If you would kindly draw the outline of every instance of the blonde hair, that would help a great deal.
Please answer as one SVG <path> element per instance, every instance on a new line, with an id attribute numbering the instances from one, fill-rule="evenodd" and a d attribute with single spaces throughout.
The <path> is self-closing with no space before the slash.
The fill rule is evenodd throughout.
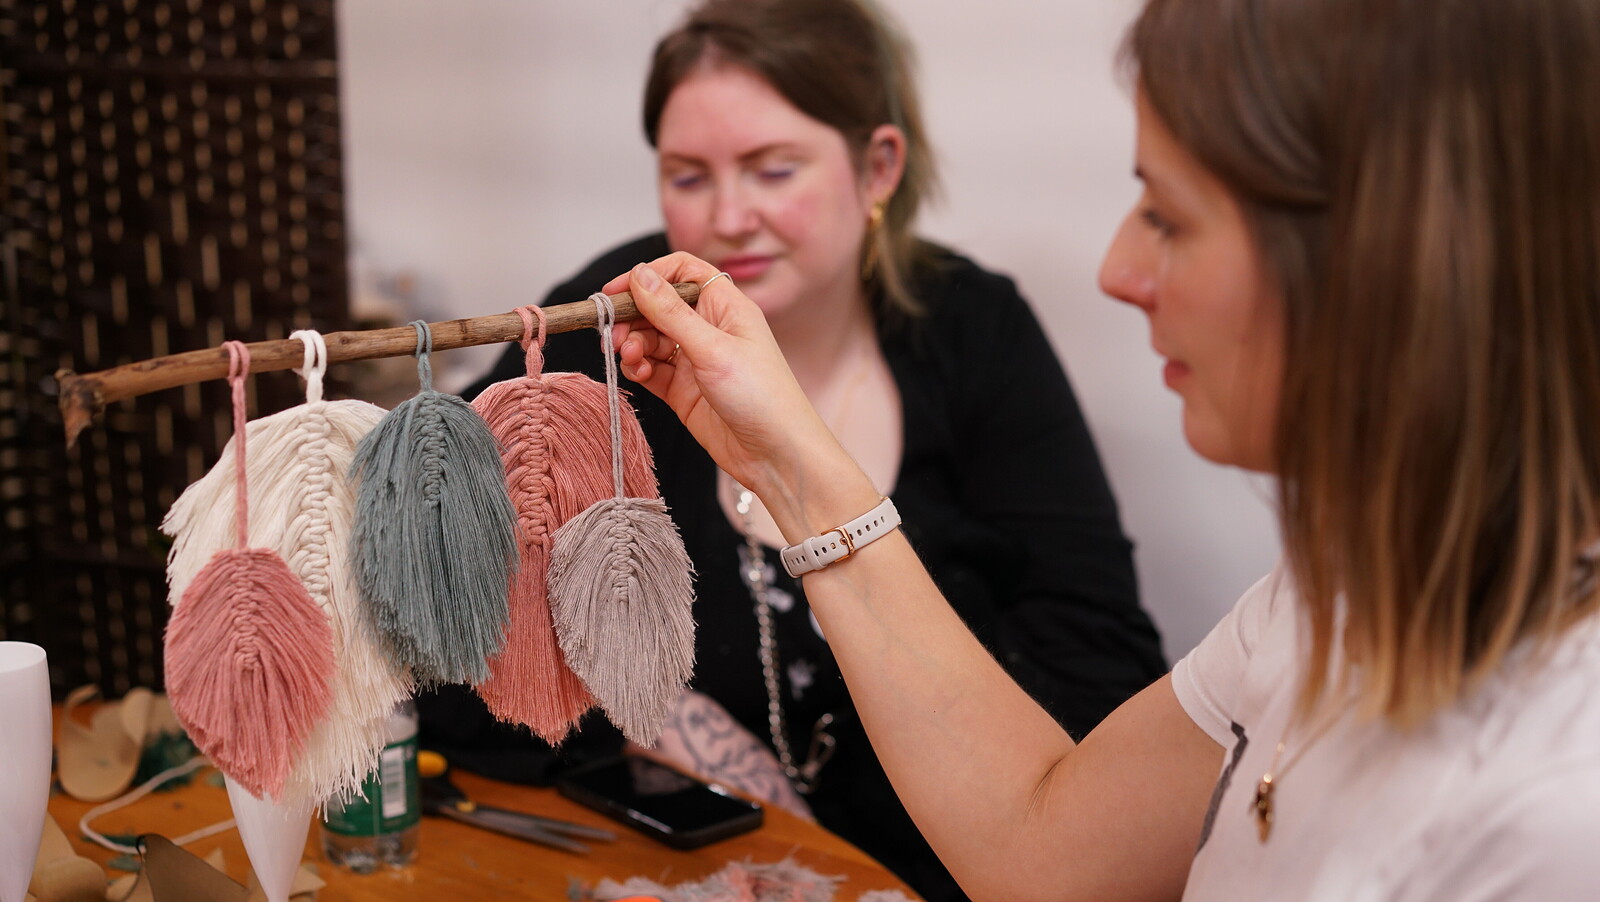
<path id="1" fill-rule="evenodd" d="M 1547 641 L 1599 606 L 1593 580 L 1580 579 L 1579 550 L 1600 536 L 1595 497 L 1600 485 L 1600 115 L 1600 18 L 1585 0 L 1474 0 L 1470 3 L 1331 0 L 1149 0 L 1124 49 L 1148 102 L 1188 150 L 1229 186 L 1242 205 L 1286 305 L 1286 359 L 1275 453 L 1288 562 L 1312 623 L 1312 644 L 1301 708 L 1354 691 L 1363 710 L 1403 726 L 1417 723 L 1493 674 L 1520 640 Z M 1346 663 L 1329 677 L 1329 663 L 1342 645 Z"/>

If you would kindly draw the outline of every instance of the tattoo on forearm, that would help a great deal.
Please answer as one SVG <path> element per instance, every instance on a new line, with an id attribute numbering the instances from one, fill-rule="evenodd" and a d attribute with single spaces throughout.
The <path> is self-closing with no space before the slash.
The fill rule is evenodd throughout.
<path id="1" fill-rule="evenodd" d="M 706 696 L 686 691 L 665 724 L 656 750 L 707 778 L 728 784 L 763 800 L 778 804 L 805 817 L 811 817 L 808 807 L 784 774 L 775 756 L 758 738 L 738 724 L 724 708 Z"/>

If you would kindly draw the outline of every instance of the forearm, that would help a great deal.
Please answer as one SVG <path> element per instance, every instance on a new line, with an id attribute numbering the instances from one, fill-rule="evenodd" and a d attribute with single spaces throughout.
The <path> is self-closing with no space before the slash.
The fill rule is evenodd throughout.
<path id="1" fill-rule="evenodd" d="M 897 531 L 859 550 L 854 557 L 804 578 L 808 599 L 851 687 L 851 694 L 876 751 L 904 804 L 940 857 L 970 892 L 978 892 L 998 877 L 1007 881 L 1004 896 L 1020 885 L 1041 885 L 1039 867 L 1051 859 L 1037 850 L 1060 840 L 1033 801 L 1041 784 L 1074 745 L 1066 733 L 1009 678 L 945 602 L 905 538 Z M 785 489 L 772 489 L 783 509 L 779 522 L 791 542 L 853 518 L 876 503 L 877 495 L 846 459 L 799 472 Z"/>
<path id="2" fill-rule="evenodd" d="M 763 801 L 773 803 L 809 820 L 815 819 L 809 808 L 790 782 L 774 754 L 756 737 L 744 728 L 717 702 L 697 692 L 685 691 L 664 724 L 660 738 L 654 747 L 644 751 L 712 782 L 722 783 Z"/>
<path id="3" fill-rule="evenodd" d="M 1184 712 L 1165 678 L 1123 705 L 1078 746 L 990 658 L 941 596 L 902 534 L 894 531 L 804 581 L 807 596 L 844 674 L 862 721 L 898 793 L 936 851 L 973 897 L 1023 902 L 1032 898 L 1157 900 L 1180 895 L 1222 751 Z M 651 326 L 628 333 L 621 346 L 624 371 L 666 401 L 721 468 L 758 494 L 791 544 L 849 521 L 878 504 L 877 492 L 827 429 L 796 384 L 756 306 L 724 279 L 706 286 L 692 311 L 666 284 L 667 279 L 707 282 L 716 270 L 688 255 L 671 255 L 607 284 L 608 291 L 629 287 Z"/>

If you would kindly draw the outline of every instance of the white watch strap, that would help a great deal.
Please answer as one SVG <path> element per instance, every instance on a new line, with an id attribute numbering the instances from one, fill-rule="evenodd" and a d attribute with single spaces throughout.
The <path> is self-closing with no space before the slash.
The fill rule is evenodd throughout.
<path id="1" fill-rule="evenodd" d="M 780 556 L 787 573 L 794 578 L 816 571 L 845 558 L 901 525 L 901 518 L 893 502 L 886 496 L 878 505 L 860 517 L 833 529 L 783 549 Z"/>

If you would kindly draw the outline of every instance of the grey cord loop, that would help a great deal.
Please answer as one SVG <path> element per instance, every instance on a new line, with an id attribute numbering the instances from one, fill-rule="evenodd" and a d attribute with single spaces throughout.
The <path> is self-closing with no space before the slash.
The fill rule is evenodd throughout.
<path id="1" fill-rule="evenodd" d="M 597 292 L 589 298 L 596 304 L 597 320 L 596 328 L 600 332 L 605 368 L 612 451 L 612 463 L 615 497 L 619 500 L 624 499 L 621 423 L 617 370 L 612 332 L 615 319 L 614 304 L 604 292 Z"/>
<path id="2" fill-rule="evenodd" d="M 422 391 L 432 391 L 433 376 L 430 359 L 432 351 L 432 343 L 431 330 L 425 320 L 420 319 L 410 323 L 416 332 L 416 339 L 417 345 L 414 353 L 418 360 L 418 373 Z"/>

